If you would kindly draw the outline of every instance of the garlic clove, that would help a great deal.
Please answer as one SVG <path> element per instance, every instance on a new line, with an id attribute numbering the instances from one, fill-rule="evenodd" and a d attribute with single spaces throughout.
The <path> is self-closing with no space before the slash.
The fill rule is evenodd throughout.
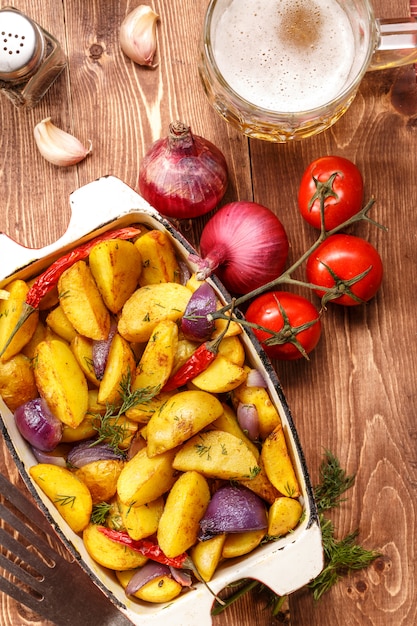
<path id="1" fill-rule="evenodd" d="M 159 16 L 148 5 L 139 5 L 125 17 L 120 28 L 119 38 L 121 49 L 131 60 L 140 65 L 145 65 L 154 69 L 157 65 L 152 64 L 156 50 L 156 26 Z"/>
<path id="2" fill-rule="evenodd" d="M 52 123 L 50 116 L 37 124 L 34 129 L 34 135 L 37 146 L 42 156 L 51 163 L 58 166 L 68 166 L 73 165 L 83 160 L 92 150 L 92 143 L 89 139 L 89 147 L 87 148 L 75 137 L 59 128 Z"/>

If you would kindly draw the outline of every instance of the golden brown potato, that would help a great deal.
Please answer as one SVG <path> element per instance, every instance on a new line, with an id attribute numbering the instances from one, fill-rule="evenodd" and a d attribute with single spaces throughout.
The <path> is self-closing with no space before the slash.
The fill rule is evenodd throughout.
<path id="1" fill-rule="evenodd" d="M 128 342 L 116 332 L 113 339 L 109 353 L 104 374 L 99 387 L 98 400 L 99 404 L 110 404 L 115 405 L 120 404 L 121 398 L 121 384 L 123 380 L 133 377 L 136 365 L 132 351 Z"/>
<path id="2" fill-rule="evenodd" d="M 46 318 L 46 323 L 49 328 L 58 336 L 62 338 L 69 343 L 73 340 L 77 333 L 73 326 L 66 315 L 62 307 L 59 305 L 49 312 Z"/>
<path id="3" fill-rule="evenodd" d="M 167 400 L 173 396 L 175 392 L 163 392 L 149 399 L 142 402 L 139 402 L 126 411 L 126 415 L 130 420 L 145 424 L 149 422 L 150 418 L 165 404 Z"/>
<path id="4" fill-rule="evenodd" d="M 87 380 L 97 387 L 99 387 L 100 383 L 95 374 L 93 362 L 93 340 L 76 333 L 70 344 L 70 347 Z"/>
<path id="5" fill-rule="evenodd" d="M 249 531 L 238 533 L 231 533 L 227 535 L 223 546 L 222 555 L 223 558 L 234 558 L 247 554 L 256 548 L 260 543 L 266 534 L 266 530 L 261 530 Z"/>
<path id="6" fill-rule="evenodd" d="M 180 476 L 169 492 L 161 518 L 159 522 L 157 534 L 158 543 L 162 550 L 167 556 L 172 558 L 181 554 L 196 543 L 199 530 L 199 523 L 203 516 L 210 500 L 210 490 L 206 479 L 196 471 L 188 471 Z"/>
<path id="7" fill-rule="evenodd" d="M 60 303 L 64 312 L 77 332 L 91 339 L 100 340 L 107 339 L 110 328 L 110 314 L 104 303 L 89 267 L 85 261 L 78 261 L 62 273 L 58 283 Z"/>
<path id="8" fill-rule="evenodd" d="M 273 536 L 283 536 L 296 527 L 300 520 L 303 510 L 302 506 L 298 500 L 284 496 L 276 499 L 270 508 L 268 516 L 268 535 Z"/>
<path id="9" fill-rule="evenodd" d="M 124 526 L 127 532 L 132 539 L 137 540 L 154 535 L 156 533 L 158 526 L 164 507 L 164 500 L 162 496 L 155 500 L 146 504 L 139 506 L 127 506 L 118 498 L 118 505 Z"/>
<path id="10" fill-rule="evenodd" d="M 220 354 L 218 354 L 212 363 L 200 374 L 192 379 L 193 386 L 205 391 L 212 393 L 226 393 L 231 391 L 240 385 L 246 379 L 247 375 L 245 369 L 229 360 Z"/>
<path id="11" fill-rule="evenodd" d="M 154 603 L 165 603 L 173 600 L 182 592 L 182 586 L 174 579 L 168 576 L 159 576 L 150 581 L 133 594 L 137 598 L 144 601 Z M 127 570 L 129 571 L 117 571 L 116 576 L 123 588 L 126 588 L 135 571 Z"/>
<path id="12" fill-rule="evenodd" d="M 260 438 L 263 440 L 282 422 L 276 408 L 272 402 L 268 392 L 264 387 L 248 386 L 245 381 L 243 384 L 233 390 L 231 395 L 233 404 L 236 408 L 239 402 L 249 405 L 253 404 L 256 408 L 259 421 Z M 249 368 L 245 367 L 246 371 L 249 372 Z"/>
<path id="13" fill-rule="evenodd" d="M 59 511 L 61 515 L 75 533 L 83 531 L 89 523 L 92 511 L 92 500 L 90 492 L 87 486 L 79 478 L 66 468 L 57 465 L 41 463 L 30 468 L 29 472 L 31 477 L 39 487 L 48 497 Z"/>
<path id="14" fill-rule="evenodd" d="M 178 338 L 178 327 L 176 323 L 170 320 L 163 320 L 156 325 L 149 340 L 137 367 L 133 384 L 133 389 L 147 389 L 154 390 L 156 394 L 161 390 L 167 381 L 171 373 L 177 348 Z"/>
<path id="15" fill-rule="evenodd" d="M 53 414 L 65 424 L 75 429 L 84 419 L 88 406 L 88 388 L 86 379 L 69 346 L 59 339 L 44 340 L 38 345 L 34 361 L 34 370 L 35 378 L 40 394 L 46 401 Z"/>
<path id="16" fill-rule="evenodd" d="M 34 357 L 37 345 L 42 341 L 47 338 L 48 330 L 44 323 L 39 319 L 35 330 L 31 338 L 27 344 L 22 348 L 21 353 L 28 357 L 29 359 L 33 359 Z"/>
<path id="17" fill-rule="evenodd" d="M 218 565 L 222 558 L 222 552 L 224 543 L 226 538 L 225 534 L 215 536 L 211 539 L 202 542 L 198 542 L 191 548 L 191 557 L 196 568 L 199 574 L 205 582 L 210 581 L 214 574 Z"/>
<path id="18" fill-rule="evenodd" d="M 22 354 L 18 354 L 5 362 L 0 362 L 0 394 L 8 408 L 13 412 L 21 405 L 30 400 L 35 399 L 39 395 L 35 380 L 34 374 L 30 359 Z"/>
<path id="19" fill-rule="evenodd" d="M 261 457 L 264 464 L 266 473 L 270 481 L 281 494 L 293 498 L 298 498 L 301 492 L 291 459 L 289 455 L 284 432 L 280 423 L 263 443 Z"/>
<path id="20" fill-rule="evenodd" d="M 137 239 L 134 244 L 139 252 L 142 260 L 142 271 L 138 282 L 142 286 L 151 284 L 175 282 L 179 281 L 180 272 L 178 263 L 173 245 L 167 233 L 156 230 L 152 230 Z"/>
<path id="21" fill-rule="evenodd" d="M 165 451 L 173 449 L 198 432 L 217 418 L 223 413 L 223 408 L 220 402 L 214 395 L 198 390 L 188 390 L 173 395 L 151 418 L 147 426 L 148 455 L 152 457 Z"/>
<path id="22" fill-rule="evenodd" d="M 4 349 L 19 320 L 29 289 L 26 283 L 22 280 L 17 279 L 11 282 L 4 290 L 10 293 L 9 299 L 0 299 L 0 352 Z M 22 349 L 30 340 L 36 329 L 39 317 L 39 312 L 35 310 L 16 333 L 0 358 L 0 360 L 4 362 L 19 353 Z"/>
<path id="23" fill-rule="evenodd" d="M 117 489 L 118 496 L 122 503 L 128 506 L 142 506 L 155 500 L 171 489 L 177 477 L 177 473 L 172 467 L 172 462 L 175 455 L 175 451 L 169 451 L 149 459 L 146 448 L 143 448 L 131 459 L 127 462 L 121 472 L 118 480 Z"/>
<path id="24" fill-rule="evenodd" d="M 232 408 L 222 402 L 223 410 L 223 414 L 210 425 L 216 430 L 220 430 L 228 432 L 242 440 L 253 453 L 258 460 L 260 453 L 255 444 L 246 436 L 240 426 L 235 413 Z"/>
<path id="25" fill-rule="evenodd" d="M 173 464 L 174 469 L 184 472 L 194 470 L 208 477 L 227 480 L 234 480 L 251 477 L 259 470 L 257 460 L 252 452 L 240 438 L 224 431 L 211 430 L 205 432 L 201 432 L 190 439 L 180 448 L 175 457 Z"/>
<path id="26" fill-rule="evenodd" d="M 111 312 L 116 313 L 120 311 L 123 305 L 136 289 L 142 269 L 142 259 L 136 246 L 131 242 L 125 240 L 115 239 L 100 242 L 94 246 L 89 256 L 89 265 L 94 278 L 105 304 Z"/>
<path id="27" fill-rule="evenodd" d="M 110 459 L 106 460 L 99 460 L 91 462 L 74 471 L 75 475 L 86 484 L 91 494 L 93 505 L 102 502 L 108 501 L 115 495 L 117 487 L 117 481 L 123 466 L 123 461 L 115 459 Z"/>
<path id="28" fill-rule="evenodd" d="M 133 342 L 144 342 L 148 341 L 156 325 L 163 320 L 178 321 L 184 313 L 192 292 L 182 285 L 170 282 L 144 286 L 135 291 L 125 304 L 118 322 L 118 332 L 127 340 Z"/>
<path id="29" fill-rule="evenodd" d="M 83 540 L 87 551 L 93 560 L 107 568 L 120 571 L 129 570 L 139 567 L 145 564 L 148 559 L 137 551 L 133 550 L 127 546 L 117 543 L 100 532 L 98 524 L 89 524 L 85 529 L 83 533 Z"/>

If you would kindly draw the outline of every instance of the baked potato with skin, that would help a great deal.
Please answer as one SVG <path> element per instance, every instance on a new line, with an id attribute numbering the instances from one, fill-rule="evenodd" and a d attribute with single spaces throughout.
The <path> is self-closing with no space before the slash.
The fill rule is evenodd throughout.
<path id="1" fill-rule="evenodd" d="M 30 359 L 22 354 L 18 354 L 5 362 L 0 361 L 0 394 L 8 408 L 13 412 L 21 405 L 30 400 L 37 398 L 39 394 L 36 384 L 33 370 Z"/>
<path id="2" fill-rule="evenodd" d="M 5 350 L 4 348 L 16 326 L 19 321 L 29 288 L 27 284 L 22 280 L 16 279 L 4 288 L 10 294 L 8 299 L 0 299 L 0 352 L 4 349 L 0 361 L 5 362 L 12 357 L 19 353 L 24 346 L 28 343 L 35 331 L 39 317 L 39 313 L 36 309 L 23 324 L 16 333 Z"/>

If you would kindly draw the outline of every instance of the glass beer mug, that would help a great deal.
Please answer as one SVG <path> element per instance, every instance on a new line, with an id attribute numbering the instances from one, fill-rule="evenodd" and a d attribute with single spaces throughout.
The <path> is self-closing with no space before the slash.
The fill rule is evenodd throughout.
<path id="1" fill-rule="evenodd" d="M 364 74 L 368 71 L 409 64 L 417 61 L 417 21 L 413 18 L 394 20 L 377 20 L 369 0 L 210 0 L 205 17 L 199 63 L 199 72 L 205 92 L 213 108 L 228 122 L 247 136 L 280 143 L 309 137 L 327 129 L 341 117 L 352 103 Z"/>

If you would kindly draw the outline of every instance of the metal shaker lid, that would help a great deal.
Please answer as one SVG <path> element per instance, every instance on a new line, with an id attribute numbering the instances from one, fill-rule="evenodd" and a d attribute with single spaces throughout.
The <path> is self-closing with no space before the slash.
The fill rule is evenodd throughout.
<path id="1" fill-rule="evenodd" d="M 43 58 L 45 45 L 43 36 L 39 26 L 19 11 L 12 8 L 8 8 L 0 11 L 0 80 L 11 82 L 20 82 L 28 78 L 35 73 Z"/>

